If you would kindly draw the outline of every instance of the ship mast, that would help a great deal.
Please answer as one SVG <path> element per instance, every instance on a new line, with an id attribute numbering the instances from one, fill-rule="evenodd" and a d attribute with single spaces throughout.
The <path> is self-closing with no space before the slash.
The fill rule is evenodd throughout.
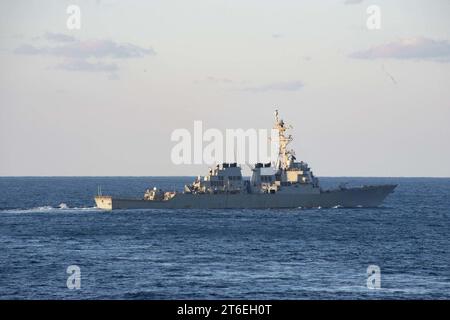
<path id="1" fill-rule="evenodd" d="M 294 140 L 292 136 L 286 134 L 286 130 L 293 128 L 291 125 L 286 125 L 283 120 L 279 118 L 278 110 L 275 110 L 275 122 L 274 129 L 278 131 L 279 149 L 277 162 L 276 167 L 279 169 L 285 169 L 289 168 L 289 162 L 293 155 L 293 151 L 287 149 L 287 145 Z"/>

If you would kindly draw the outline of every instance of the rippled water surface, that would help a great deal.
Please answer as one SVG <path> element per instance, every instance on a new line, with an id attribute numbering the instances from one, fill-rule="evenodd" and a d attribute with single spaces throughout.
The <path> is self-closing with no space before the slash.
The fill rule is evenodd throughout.
<path id="1" fill-rule="evenodd" d="M 69 177 L 65 178 L 0 178 L 0 299 L 191 299 L 297 299 L 450 298 L 450 179 L 414 178 L 321 178 L 323 186 L 331 186 L 347 181 L 352 185 L 386 183 L 399 183 L 396 192 L 389 196 L 381 208 L 352 209 L 230 210 L 138 210 L 103 212 L 94 207 L 93 196 L 100 184 L 106 194 L 140 197 L 146 188 L 156 185 L 171 189 L 179 189 L 192 178 L 130 177 Z M 368 290 L 366 270 L 369 265 L 378 265 L 381 270 L 381 290 Z M 81 271 L 81 289 L 69 290 L 66 285 L 68 275 L 65 271 L 69 265 L 78 265 Z"/>

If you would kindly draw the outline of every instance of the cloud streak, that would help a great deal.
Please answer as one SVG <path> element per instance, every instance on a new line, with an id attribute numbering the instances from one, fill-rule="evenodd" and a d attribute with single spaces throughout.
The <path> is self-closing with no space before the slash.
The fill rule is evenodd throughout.
<path id="1" fill-rule="evenodd" d="M 118 66 L 113 63 L 108 63 L 98 62 L 92 63 L 85 60 L 75 59 L 70 59 L 56 66 L 57 70 L 58 69 L 69 71 L 74 71 L 97 72 L 114 72 L 118 70 Z"/>
<path id="2" fill-rule="evenodd" d="M 63 34 L 59 33 L 54 33 L 48 32 L 44 35 L 44 39 L 45 39 L 49 41 L 66 43 L 64 42 L 72 42 L 76 41 L 76 38 L 70 35 Z"/>
<path id="3" fill-rule="evenodd" d="M 97 72 L 102 72 L 113 73 L 119 70 L 119 66 L 114 63 L 107 63 L 102 59 L 122 59 L 139 58 L 156 55 L 156 52 L 150 47 L 145 48 L 140 46 L 129 43 L 120 43 L 110 40 L 101 39 L 87 40 L 79 40 L 69 35 L 54 33 L 46 33 L 43 37 L 48 43 L 41 46 L 37 46 L 30 44 L 23 44 L 15 49 L 14 53 L 18 55 L 43 56 L 51 56 L 63 59 L 63 62 L 56 65 L 56 69 L 68 71 Z"/>
<path id="4" fill-rule="evenodd" d="M 17 54 L 34 55 L 48 55 L 73 58 L 103 58 L 107 57 L 120 59 L 127 58 L 133 58 L 142 57 L 148 55 L 154 55 L 157 53 L 151 48 L 145 48 L 135 45 L 127 43 L 122 44 L 109 40 L 90 40 L 82 41 L 76 40 L 71 42 L 56 46 L 45 46 L 39 47 L 28 44 L 25 44 L 16 48 L 14 52 Z"/>
<path id="5" fill-rule="evenodd" d="M 230 84 L 234 82 L 233 80 L 226 78 L 219 78 L 211 76 L 209 76 L 205 79 L 209 82 L 214 83 L 221 83 Z"/>
<path id="6" fill-rule="evenodd" d="M 359 59 L 378 59 L 389 58 L 405 60 L 432 60 L 442 62 L 450 62 L 450 42 L 443 40 L 435 40 L 424 37 L 413 37 L 375 46 L 363 51 L 358 51 L 348 55 L 352 58 Z"/>
<path id="7" fill-rule="evenodd" d="M 343 3 L 347 5 L 358 4 L 363 2 L 363 0 L 347 0 Z"/>
<path id="8" fill-rule="evenodd" d="M 304 86 L 303 82 L 299 81 L 288 81 L 284 82 L 279 82 L 267 84 L 259 86 L 249 87 L 245 88 L 244 91 L 254 92 L 258 93 L 259 92 L 280 91 L 296 91 L 300 90 Z"/>

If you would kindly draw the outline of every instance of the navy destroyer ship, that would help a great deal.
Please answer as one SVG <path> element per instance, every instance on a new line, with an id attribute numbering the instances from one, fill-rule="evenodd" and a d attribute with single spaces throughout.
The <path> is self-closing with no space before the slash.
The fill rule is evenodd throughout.
<path id="1" fill-rule="evenodd" d="M 100 194 L 95 197 L 96 207 L 106 210 L 123 209 L 171 209 L 196 208 L 203 209 L 252 208 L 307 208 L 356 207 L 378 207 L 388 195 L 393 192 L 397 185 L 391 184 L 350 187 L 341 186 L 335 189 L 324 189 L 320 187 L 319 180 L 313 173 L 308 164 L 302 161 L 297 161 L 293 150 L 288 149 L 288 144 L 294 139 L 286 131 L 292 128 L 279 118 L 278 111 L 275 111 L 275 123 L 274 128 L 278 133 L 278 160 L 273 163 L 256 163 L 252 168 L 252 176 L 248 180 L 242 176 L 241 167 L 236 163 L 224 163 L 210 169 L 206 176 L 197 178 L 191 185 L 185 185 L 183 192 L 164 191 L 156 187 L 146 190 L 142 199 L 134 199 L 118 198 Z"/>

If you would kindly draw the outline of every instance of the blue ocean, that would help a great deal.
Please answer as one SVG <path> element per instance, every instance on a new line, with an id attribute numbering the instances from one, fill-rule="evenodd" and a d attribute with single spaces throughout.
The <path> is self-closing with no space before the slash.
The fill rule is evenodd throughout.
<path id="1" fill-rule="evenodd" d="M 178 190 L 193 179 L 189 177 L 1 177 L 0 182 L 0 299 L 450 299 L 450 178 L 321 178 L 322 187 L 336 186 L 343 182 L 353 185 L 388 183 L 397 183 L 398 187 L 379 208 L 360 208 L 257 210 L 130 210 L 106 212 L 96 209 L 92 200 L 100 185 L 104 194 L 134 197 L 142 197 L 144 190 L 154 186 Z M 367 269 L 371 264 L 379 267 L 380 288 L 367 288 Z M 76 265 L 79 269 L 79 289 L 69 289 L 67 267 Z"/>

